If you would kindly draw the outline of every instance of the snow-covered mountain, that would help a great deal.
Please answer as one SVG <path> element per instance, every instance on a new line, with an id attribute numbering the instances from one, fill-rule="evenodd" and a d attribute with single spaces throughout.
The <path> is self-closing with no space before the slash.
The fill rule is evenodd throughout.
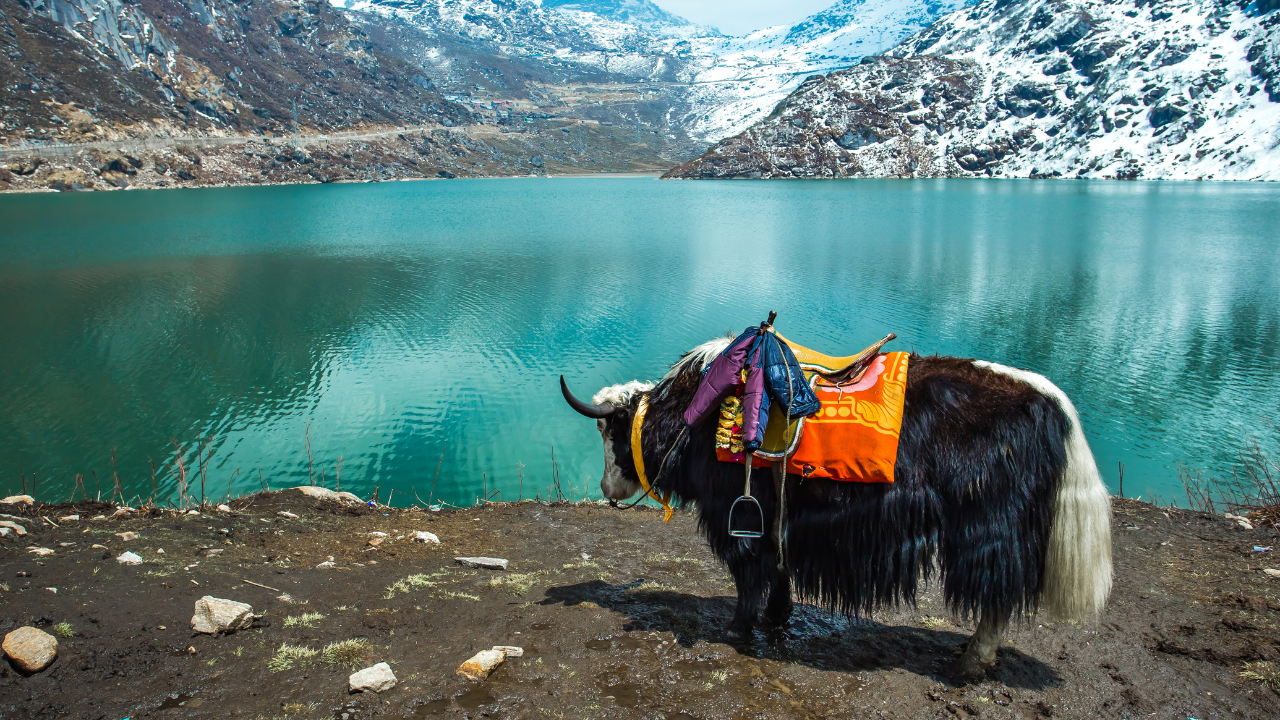
<path id="1" fill-rule="evenodd" d="M 838 0 L 834 5 L 795 24 L 761 30 L 739 38 L 725 37 L 714 29 L 696 25 L 643 0 L 335 0 L 353 13 L 371 15 L 413 25 L 438 49 L 420 60 L 449 73 L 466 53 L 456 51 L 459 40 L 485 46 L 489 54 L 557 65 L 562 83 L 588 76 L 591 81 L 662 83 L 663 98 L 669 100 L 665 123 L 705 143 L 742 130 L 763 117 L 807 76 L 848 67 L 864 56 L 885 50 L 969 0 Z"/>
<path id="2" fill-rule="evenodd" d="M 849 67 L 864 56 L 877 54 L 898 44 L 903 39 L 929 26 L 939 17 L 968 4 L 973 0 L 838 0 L 830 7 L 793 24 L 764 29 L 739 38 L 705 38 L 697 41 L 694 50 L 707 64 L 691 77 L 690 107 L 683 123 L 691 133 L 711 141 L 737 133 L 763 118 L 807 77 Z"/>
<path id="3" fill-rule="evenodd" d="M 985 0 L 972 8 L 955 12 L 881 57 L 866 57 L 858 66 L 804 83 L 768 118 L 668 174 L 672 177 L 1025 176 L 1280 180 L 1280 19 L 1275 0 Z"/>

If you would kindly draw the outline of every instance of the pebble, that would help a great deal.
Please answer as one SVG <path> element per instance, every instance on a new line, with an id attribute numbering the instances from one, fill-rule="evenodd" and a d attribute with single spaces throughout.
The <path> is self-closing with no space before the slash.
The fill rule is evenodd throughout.
<path id="1" fill-rule="evenodd" d="M 100 549 L 104 550 L 108 549 L 105 545 L 97 544 L 93 544 L 90 549 Z"/>
<path id="2" fill-rule="evenodd" d="M 378 546 L 385 541 L 383 537 L 373 537 L 368 541 L 368 545 L 374 547 Z"/>
<path id="3" fill-rule="evenodd" d="M 351 692 L 362 692 L 369 691 L 380 693 L 395 687 L 397 680 L 388 663 L 382 662 L 349 675 L 349 688 Z"/>
<path id="4" fill-rule="evenodd" d="M 286 511 L 279 511 L 276 515 L 289 519 L 297 519 L 300 517 L 293 513 Z"/>
<path id="5" fill-rule="evenodd" d="M 8 528 L 17 533 L 17 535 L 22 536 L 27 534 L 25 527 L 12 521 L 6 520 L 0 520 L 0 527 Z"/>
<path id="6" fill-rule="evenodd" d="M 59 520 L 62 522 L 66 522 L 79 521 L 81 517 L 77 514 L 73 515 L 68 515 L 60 517 Z"/>
<path id="7" fill-rule="evenodd" d="M 186 514 L 190 516 L 197 516 L 201 514 L 199 511 L 193 510 L 189 510 Z"/>
<path id="8" fill-rule="evenodd" d="M 27 548 L 28 551 L 36 555 L 43 556 L 53 555 L 55 551 L 49 548 L 37 547 L 32 546 Z"/>
<path id="9" fill-rule="evenodd" d="M 138 537 L 137 533 L 130 531 L 127 532 L 115 533 L 115 535 L 125 542 L 136 540 Z"/>
<path id="10" fill-rule="evenodd" d="M 206 634 L 227 633 L 250 627 L 254 619 L 252 606 L 245 603 L 205 596 L 195 602 L 195 613 L 190 621 L 193 631 Z"/>
<path id="11" fill-rule="evenodd" d="M 292 489 L 299 491 L 308 496 L 319 499 L 331 499 L 341 502 L 363 504 L 363 501 L 357 496 L 348 492 L 337 492 L 316 486 L 299 486 Z"/>
<path id="12" fill-rule="evenodd" d="M 72 542 L 61 542 L 60 541 L 59 546 L 65 548 L 70 547 L 74 547 L 76 543 Z"/>
<path id="13" fill-rule="evenodd" d="M 225 512 L 227 513 L 232 512 L 231 508 L 225 504 L 219 504 L 216 509 L 221 512 Z"/>
<path id="14" fill-rule="evenodd" d="M 424 531 L 415 531 L 413 540 L 416 542 L 427 544 L 440 544 L 440 539 L 435 534 Z"/>
<path id="15" fill-rule="evenodd" d="M 1280 578 L 1280 569 L 1267 568 L 1263 571 L 1268 576 Z"/>
<path id="16" fill-rule="evenodd" d="M 456 673 L 473 681 L 484 681 L 507 657 L 504 651 L 496 649 L 491 649 L 477 653 L 466 661 L 457 669 Z"/>
<path id="17" fill-rule="evenodd" d="M 502 570 L 506 570 L 509 562 L 507 559 L 487 557 L 455 557 L 455 561 L 467 567 Z"/>
<path id="18" fill-rule="evenodd" d="M 138 565 L 142 564 L 143 560 L 141 557 L 132 552 L 127 551 L 120 555 L 116 559 L 120 564 L 131 565 Z"/>
<path id="19" fill-rule="evenodd" d="M 322 562 L 315 566 L 317 570 L 318 569 L 326 569 L 335 567 L 335 563 L 332 561 L 326 561 Z"/>
<path id="20" fill-rule="evenodd" d="M 2 649 L 18 668 L 25 672 L 32 673 L 43 671 L 56 658 L 58 646 L 56 638 L 36 628 L 27 626 L 8 633 L 3 640 Z"/>

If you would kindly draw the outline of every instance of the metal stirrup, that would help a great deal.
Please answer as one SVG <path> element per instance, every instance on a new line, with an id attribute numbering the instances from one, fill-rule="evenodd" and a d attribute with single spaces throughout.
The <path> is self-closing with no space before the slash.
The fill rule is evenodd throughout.
<path id="1" fill-rule="evenodd" d="M 745 479 L 744 494 L 733 502 L 730 510 L 728 523 L 730 536 L 740 538 L 759 538 L 764 536 L 764 518 L 763 511 L 759 503 L 751 494 L 752 453 L 744 452 Z M 750 511 L 750 506 L 754 506 L 755 514 L 759 520 L 759 530 L 749 530 L 739 526 L 735 528 L 734 515 Z"/>

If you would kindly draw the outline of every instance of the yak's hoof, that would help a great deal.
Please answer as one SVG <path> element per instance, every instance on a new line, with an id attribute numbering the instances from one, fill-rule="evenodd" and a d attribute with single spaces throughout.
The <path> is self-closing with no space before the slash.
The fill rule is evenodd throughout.
<path id="1" fill-rule="evenodd" d="M 731 641 L 744 641 L 750 639 L 753 633 L 752 623 L 746 621 L 736 620 L 727 625 L 724 635 Z"/>
<path id="2" fill-rule="evenodd" d="M 950 675 L 956 685 L 966 685 L 983 681 L 989 668 L 995 665 L 995 661 L 985 662 L 974 654 L 964 652 L 955 662 L 951 669 Z"/>
<path id="3" fill-rule="evenodd" d="M 767 607 L 763 615 L 764 622 L 775 627 L 782 627 L 788 624 L 792 616 L 794 608 L 793 603 L 789 602 L 783 607 Z"/>

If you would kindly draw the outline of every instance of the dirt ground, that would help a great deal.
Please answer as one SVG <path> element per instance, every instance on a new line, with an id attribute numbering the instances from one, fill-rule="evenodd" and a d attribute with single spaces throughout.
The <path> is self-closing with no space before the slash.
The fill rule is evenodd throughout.
<path id="1" fill-rule="evenodd" d="M 946 675 L 969 630 L 944 610 L 936 588 L 924 594 L 920 605 L 853 621 L 801 604 L 791 626 L 735 647 L 721 636 L 734 602 L 731 580 L 700 539 L 692 515 L 682 512 L 667 526 L 657 512 L 584 505 L 501 504 L 440 513 L 342 506 L 286 491 L 234 501 L 234 511 L 92 520 L 108 506 L 0 506 L 30 533 L 0 540 L 0 633 L 29 623 L 61 635 L 58 659 L 46 670 L 29 677 L 0 662 L 0 718 L 357 718 L 378 717 L 611 718 L 884 717 L 911 718 L 1280 717 L 1280 696 L 1261 679 L 1279 670 L 1280 580 L 1261 571 L 1280 564 L 1280 534 L 1273 528 L 1244 529 L 1235 520 L 1121 500 L 1115 501 L 1115 588 L 1108 612 L 1095 627 L 1030 619 L 1011 631 L 996 666 L 982 683 L 955 687 Z M 189 627 L 195 601 L 205 594 L 250 603 L 262 617 L 253 628 L 223 636 L 195 635 Z M 497 644 L 523 646 L 524 658 L 507 660 L 486 682 L 474 683 L 454 674 L 459 664 L 478 651 Z M 400 684 L 383 694 L 347 694 L 348 673 L 379 661 L 391 663 Z M 457 555 L 507 557 L 507 572 L 463 568 L 453 560 Z M 143 557 L 144 565 L 123 566 L 114 559 L 127 549 Z M 441 545 L 412 543 L 415 529 L 437 534 Z M 38 556 L 28 546 L 54 550 Z M 77 511 L 81 520 L 58 520 Z"/>

